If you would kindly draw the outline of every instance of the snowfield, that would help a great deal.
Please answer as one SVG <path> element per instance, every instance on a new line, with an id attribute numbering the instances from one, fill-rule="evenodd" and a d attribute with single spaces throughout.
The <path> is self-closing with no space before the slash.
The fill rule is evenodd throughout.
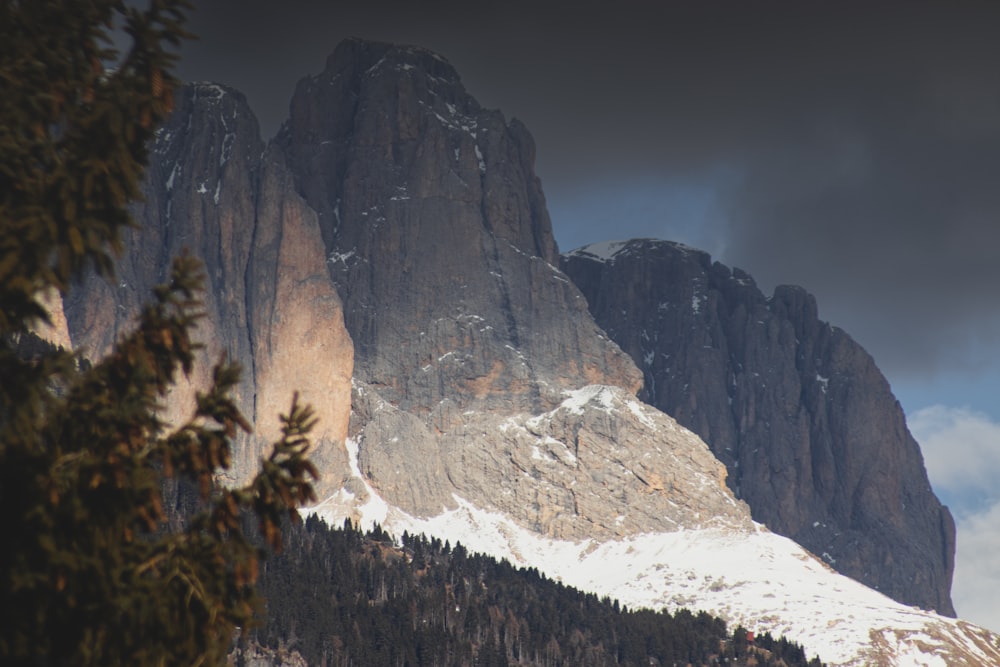
<path id="1" fill-rule="evenodd" d="M 711 528 L 642 535 L 604 543 L 555 541 L 517 525 L 499 513 L 485 511 L 456 496 L 457 508 L 430 518 L 416 518 L 389 506 L 366 484 L 371 497 L 360 507 L 352 495 L 341 492 L 309 510 L 333 525 L 341 525 L 346 517 L 359 517 L 366 528 L 377 522 L 390 533 L 423 533 L 463 544 L 470 550 L 504 558 L 520 566 L 535 567 L 549 577 L 580 589 L 612 597 L 631 607 L 704 610 L 752 630 L 784 636 L 803 645 L 809 657 L 817 655 L 829 665 L 858 667 L 876 665 L 944 667 L 1000 665 L 1000 637 L 977 626 L 900 604 L 879 593 L 837 573 L 795 543 L 758 525 L 751 531 Z"/>
<path id="2" fill-rule="evenodd" d="M 712 519 L 669 531 L 638 534 L 602 542 L 590 539 L 576 542 L 554 539 L 520 525 L 504 514 L 486 509 L 453 494 L 454 506 L 429 517 L 417 517 L 387 503 L 358 468 L 358 443 L 348 438 L 346 447 L 355 494 L 343 489 L 307 511 L 338 527 L 348 517 L 366 529 L 377 523 L 390 534 L 423 533 L 526 567 L 533 567 L 552 579 L 585 591 L 613 598 L 630 607 L 703 610 L 759 633 L 768 632 L 802 644 L 810 658 L 817 655 L 831 667 L 1000 667 L 1000 636 L 972 624 L 903 605 L 839 573 L 795 543 L 746 518 L 738 522 Z M 627 409 L 646 419 L 651 409 L 617 389 L 594 385 L 568 394 L 560 409 L 613 411 Z M 539 445 L 533 451 L 541 451 L 545 436 L 539 436 Z M 545 419 L 542 414 L 527 421 Z"/>

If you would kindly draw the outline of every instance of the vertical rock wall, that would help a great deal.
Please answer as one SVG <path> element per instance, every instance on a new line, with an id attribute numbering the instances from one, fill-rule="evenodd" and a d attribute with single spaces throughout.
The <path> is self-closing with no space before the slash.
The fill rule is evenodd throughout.
<path id="1" fill-rule="evenodd" d="M 358 379 L 373 386 L 388 402 L 422 417 L 441 432 L 457 425 L 465 410 L 542 410 L 559 403 L 563 390 L 597 382 L 638 389 L 639 377 L 630 360 L 600 335 L 578 291 L 556 267 L 558 255 L 539 182 L 533 172 L 534 146 L 525 128 L 517 121 L 506 122 L 500 112 L 482 109 L 465 91 L 454 69 L 438 55 L 416 48 L 348 39 L 330 57 L 323 73 L 300 81 L 291 104 L 290 118 L 276 140 L 285 152 L 300 192 L 318 213 L 332 274 L 345 305 L 345 320 L 356 346 Z"/>
<path id="2" fill-rule="evenodd" d="M 727 467 L 729 488 L 750 505 L 755 518 L 779 533 L 789 536 L 842 572 L 902 602 L 954 615 L 950 594 L 955 538 L 953 519 L 932 492 L 918 446 L 906 428 L 904 414 L 871 357 L 843 331 L 819 320 L 815 299 L 799 287 L 779 286 L 771 299 L 765 298 L 747 273 L 711 262 L 708 254 L 668 242 L 639 240 L 584 248 L 566 255 L 563 266 L 587 297 L 596 320 L 643 370 L 646 385 L 640 396 L 700 435 Z"/>
<path id="3" fill-rule="evenodd" d="M 562 273 L 539 181 L 533 172 L 534 144 L 523 125 L 477 105 L 446 60 L 422 49 L 348 39 L 331 56 L 323 73 L 300 81 L 280 135 L 266 147 L 242 95 L 215 84 L 193 84 L 180 91 L 177 110 L 157 136 L 137 229 L 129 234 L 115 284 L 89 279 L 64 306 L 73 343 L 101 354 L 129 326 L 152 286 L 164 279 L 171 258 L 186 249 L 206 262 L 206 318 L 199 332 L 206 353 L 189 385 L 179 388 L 174 405 L 207 380 L 209 366 L 224 351 L 246 370 L 236 397 L 258 432 L 239 444 L 235 476 L 250 474 L 296 389 L 319 411 L 316 459 L 325 475 L 321 495 L 345 488 L 360 503 L 367 483 L 400 509 L 426 516 L 438 513 L 460 492 L 472 502 L 519 517 L 544 532 L 582 538 L 587 531 L 638 532 L 664 521 L 682 524 L 681 515 L 649 523 L 659 504 L 682 492 L 686 471 L 674 462 L 671 427 L 643 417 L 625 397 L 642 389 L 643 398 L 703 437 L 726 467 L 730 486 L 770 528 L 791 536 L 838 569 L 901 600 L 949 613 L 954 529 L 949 513 L 932 496 L 917 448 L 884 379 L 868 355 L 843 333 L 818 320 L 814 300 L 796 288 L 782 288 L 766 300 L 746 274 L 711 263 L 707 255 L 675 244 L 643 242 L 569 256 Z M 595 384 L 623 387 L 586 408 L 604 414 L 573 427 L 541 428 L 575 390 Z M 621 506 L 589 502 L 610 493 L 630 500 Z M 654 500 L 625 517 L 636 498 Z M 604 463 L 581 465 L 588 451 Z M 341 446 L 350 430 L 358 449 Z"/>
<path id="4" fill-rule="evenodd" d="M 256 470 L 258 457 L 278 433 L 277 414 L 288 410 L 294 389 L 302 389 L 303 399 L 313 403 L 321 419 L 316 437 L 321 452 L 336 448 L 346 435 L 353 351 L 343 324 L 340 302 L 326 273 L 324 254 L 315 215 L 294 192 L 281 159 L 261 161 L 264 149 L 256 120 L 240 93 L 216 84 L 191 84 L 178 90 L 176 110 L 157 134 L 144 187 L 145 200 L 132 211 L 139 225 L 125 234 L 125 251 L 117 264 L 115 283 L 92 277 L 70 292 L 65 308 L 72 342 L 96 357 L 107 352 L 118 337 L 130 330 L 142 305 L 150 300 L 152 287 L 166 280 L 172 259 L 185 251 L 202 260 L 205 272 L 204 317 L 195 336 L 204 346 L 191 378 L 182 379 L 167 405 L 167 418 L 175 423 L 191 415 L 193 391 L 208 385 L 212 367 L 223 354 L 243 365 L 243 375 L 234 398 L 256 428 L 254 436 L 240 439 L 234 458 L 234 476 L 241 479 Z M 256 332 L 267 324 L 266 337 Z"/>

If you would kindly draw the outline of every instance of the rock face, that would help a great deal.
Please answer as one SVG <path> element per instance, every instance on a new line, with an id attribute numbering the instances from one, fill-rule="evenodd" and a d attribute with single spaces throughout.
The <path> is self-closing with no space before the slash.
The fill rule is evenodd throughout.
<path id="1" fill-rule="evenodd" d="M 476 104 L 445 60 L 423 49 L 352 40 L 339 45 L 322 73 L 299 82 L 285 126 L 266 146 L 241 95 L 221 86 L 195 83 L 180 92 L 177 111 L 157 137 L 138 229 L 128 236 L 116 286 L 90 280 L 64 305 L 72 342 L 102 353 L 121 334 L 175 255 L 186 247 L 206 263 L 205 358 L 183 395 L 205 380 L 209 363 L 224 351 L 245 366 L 237 397 L 258 433 L 240 444 L 235 474 L 249 474 L 295 388 L 317 408 L 321 419 L 314 456 L 323 474 L 324 516 L 393 519 L 396 526 L 431 526 L 462 514 L 498 525 L 513 553 L 540 540 L 578 547 L 580 564 L 595 550 L 709 532 L 732 544 L 770 532 L 752 523 L 750 512 L 840 568 L 898 598 L 947 612 L 954 533 L 950 517 L 931 494 L 917 450 L 886 384 L 869 357 L 844 334 L 818 321 L 814 301 L 802 291 L 784 287 L 766 300 L 746 275 L 711 264 L 706 254 L 665 243 L 633 243 L 604 261 L 592 252 L 573 254 L 562 269 L 534 167 L 532 140 L 523 126 Z M 664 578 L 672 558 L 665 552 L 643 576 Z M 826 568 L 796 548 L 796 558 Z"/>
<path id="2" fill-rule="evenodd" d="M 321 459 L 345 437 L 349 406 L 352 347 L 342 321 L 339 299 L 328 277 L 315 213 L 287 186 L 290 179 L 279 156 L 265 155 L 256 120 L 241 93 L 213 84 L 193 84 L 178 90 L 176 111 L 157 135 L 144 186 L 145 202 L 133 210 L 140 227 L 125 235 L 125 252 L 117 266 L 116 285 L 93 277 L 71 292 L 65 310 L 73 345 L 102 356 L 120 335 L 129 330 L 142 304 L 151 299 L 151 287 L 166 280 L 172 258 L 186 251 L 205 262 L 204 317 L 196 333 L 205 348 L 191 378 L 180 384 L 168 406 L 168 419 L 175 422 L 190 416 L 192 391 L 208 384 L 212 367 L 223 353 L 243 366 L 242 380 L 235 394 L 239 407 L 255 426 L 255 437 L 240 440 L 234 456 L 234 473 L 239 479 L 254 471 L 263 446 L 277 435 L 277 415 L 288 408 L 294 388 L 301 389 L 304 400 L 313 403 L 322 419 L 316 434 Z"/>
<path id="3" fill-rule="evenodd" d="M 358 463 L 385 499 L 408 512 L 428 516 L 455 505 L 453 494 L 462 491 L 454 450 L 475 427 L 491 435 L 479 443 L 486 451 L 498 447 L 494 425 L 478 424 L 481 417 L 539 413 L 561 404 L 565 391 L 596 383 L 638 390 L 642 378 L 630 359 L 603 336 L 587 310 L 585 299 L 555 265 L 559 259 L 538 178 L 533 173 L 534 145 L 523 125 L 483 108 L 466 93 L 455 70 L 440 57 L 422 49 L 348 39 L 330 57 L 322 74 L 300 81 L 291 103 L 290 117 L 275 140 L 295 176 L 296 189 L 317 212 L 331 273 L 344 304 L 344 320 L 355 344 L 355 400 L 351 431 L 359 445 Z M 494 474 L 514 474 L 508 464 Z"/>
<path id="4" fill-rule="evenodd" d="M 459 497 L 491 500 L 489 506 L 543 536 L 561 540 L 594 540 L 599 542 L 637 534 L 716 526 L 752 531 L 748 506 L 735 500 L 725 485 L 725 469 L 697 436 L 677 424 L 671 417 L 642 404 L 622 388 L 592 385 L 570 393 L 558 407 L 539 415 L 502 418 L 483 414 L 448 434 L 442 441 L 442 459 Z"/>
<path id="5" fill-rule="evenodd" d="M 280 436 L 279 413 L 286 413 L 293 391 L 316 409 L 320 420 L 312 435 L 318 446 L 311 456 L 319 469 L 335 471 L 347 468 L 343 445 L 348 426 L 353 366 L 353 344 L 343 324 L 342 303 L 329 277 L 316 214 L 295 192 L 280 151 L 270 146 L 262 157 L 256 227 L 250 265 L 245 273 L 255 389 L 255 432 L 268 443 Z M 332 476 L 315 484 L 319 493 L 335 488 L 339 480 Z"/>
<path id="6" fill-rule="evenodd" d="M 456 507 L 457 498 L 503 516 L 541 535 L 558 540 L 598 542 L 646 533 L 712 527 L 747 533 L 756 531 L 746 504 L 735 499 L 725 485 L 725 469 L 701 440 L 670 417 L 638 401 L 631 393 L 619 387 L 592 385 L 567 393 L 559 406 L 537 415 L 488 412 L 466 412 L 460 425 L 437 436 L 410 414 L 395 408 L 368 391 L 358 392 L 354 401 L 359 424 L 354 437 L 359 449 L 355 475 L 376 486 L 379 496 L 405 512 L 429 518 Z M 368 503 L 371 490 L 358 485 L 358 479 L 347 479 L 347 490 Z M 351 513 L 336 515 L 330 505 L 323 511 L 335 524 Z M 410 458 L 414 447 L 420 448 L 420 461 Z"/>
<path id="7" fill-rule="evenodd" d="M 562 267 L 586 295 L 595 319 L 644 371 L 645 385 L 640 397 L 700 435 L 728 469 L 728 486 L 751 507 L 754 517 L 776 532 L 789 536 L 842 572 L 902 602 L 954 615 L 950 594 L 955 538 L 953 519 L 932 493 L 918 446 L 906 428 L 904 416 L 887 383 L 869 355 L 844 332 L 819 320 L 815 299 L 798 287 L 780 286 L 766 299 L 747 273 L 711 262 L 708 254 L 669 242 L 637 240 L 586 247 L 565 255 Z"/>
<path id="8" fill-rule="evenodd" d="M 556 266 L 558 255 L 538 178 L 533 173 L 534 145 L 527 131 L 517 120 L 507 123 L 499 112 L 483 109 L 466 93 L 454 69 L 439 56 L 418 48 L 349 40 L 337 47 L 322 73 L 299 82 L 291 104 L 290 117 L 275 141 L 283 148 L 300 193 L 318 213 L 332 276 L 344 303 L 344 319 L 356 346 L 356 381 L 367 384 L 392 405 L 420 418 L 432 430 L 442 433 L 462 423 L 463 411 L 486 410 L 507 413 L 547 410 L 562 401 L 562 391 L 596 383 L 639 389 L 640 376 L 629 358 L 600 334 L 580 294 Z"/>

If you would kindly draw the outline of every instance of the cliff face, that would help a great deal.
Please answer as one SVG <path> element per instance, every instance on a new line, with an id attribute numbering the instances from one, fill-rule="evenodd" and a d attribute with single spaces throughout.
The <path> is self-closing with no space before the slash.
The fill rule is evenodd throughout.
<path id="1" fill-rule="evenodd" d="M 517 121 L 506 122 L 500 112 L 483 109 L 466 93 L 454 69 L 438 56 L 418 48 L 349 40 L 338 46 L 321 74 L 300 81 L 291 103 L 290 117 L 276 140 L 285 152 L 300 193 L 318 213 L 332 277 L 344 302 L 346 324 L 356 345 L 356 379 L 370 385 L 389 403 L 418 416 L 438 432 L 459 425 L 463 410 L 487 409 L 507 412 L 548 409 L 562 400 L 561 391 L 596 382 L 638 389 L 640 377 L 630 360 L 600 335 L 578 291 L 556 267 L 558 255 L 540 186 L 533 172 L 534 146 L 525 128 Z"/>
<path id="2" fill-rule="evenodd" d="M 191 84 L 178 91 L 176 110 L 157 135 L 144 187 L 145 201 L 132 211 L 139 226 L 125 235 L 125 250 L 116 268 L 116 284 L 92 278 L 71 292 L 65 308 L 72 343 L 94 355 L 103 355 L 120 335 L 131 327 L 140 307 L 151 298 L 151 288 L 166 279 L 172 258 L 186 251 L 202 260 L 205 270 L 204 317 L 195 336 L 205 347 L 191 377 L 180 383 L 166 413 L 173 423 L 190 416 L 192 393 L 211 379 L 211 368 L 223 353 L 243 366 L 242 380 L 236 391 L 237 404 L 255 426 L 255 435 L 240 440 L 234 454 L 234 476 L 241 479 L 255 470 L 261 452 L 278 433 L 277 414 L 288 410 L 293 390 L 300 389 L 304 400 L 314 403 L 322 418 L 317 436 L 320 458 L 345 438 L 349 407 L 352 348 L 344 327 L 339 299 L 328 278 L 315 214 L 287 185 L 290 179 L 281 160 L 264 153 L 257 122 L 241 93 L 213 84 Z"/>
<path id="3" fill-rule="evenodd" d="M 354 346 L 345 328 L 341 301 L 328 275 L 326 259 L 316 214 L 294 191 L 291 174 L 287 170 L 280 152 L 270 146 L 262 157 L 254 243 L 245 279 L 255 388 L 255 432 L 268 443 L 280 436 L 279 414 L 286 414 L 293 391 L 314 407 L 319 421 L 312 437 L 319 445 L 311 455 L 319 470 L 345 470 L 347 458 L 343 448 L 350 412 Z M 334 489 L 339 480 L 330 475 L 315 484 L 320 494 Z M 257 465 L 256 457 L 247 464 Z"/>
<path id="4" fill-rule="evenodd" d="M 932 493 L 918 446 L 906 428 L 904 414 L 870 356 L 844 332 L 818 319 L 816 300 L 799 287 L 780 286 L 766 299 L 746 273 L 711 262 L 708 254 L 668 242 L 637 240 L 582 248 L 564 256 L 563 268 L 587 296 L 594 318 L 643 370 L 645 385 L 640 397 L 700 435 L 727 468 L 729 488 L 750 505 L 755 519 L 792 538 L 842 572 L 903 602 L 954 615 L 950 592 L 955 536 L 953 519 Z"/>
<path id="5" fill-rule="evenodd" d="M 428 519 L 474 507 L 554 539 L 610 541 L 708 526 L 738 537 L 765 532 L 751 523 L 745 499 L 757 518 L 803 544 L 831 564 L 899 599 L 951 613 L 948 593 L 954 537 L 950 516 L 931 494 L 918 452 L 886 384 L 869 357 L 843 333 L 819 321 L 811 296 L 788 287 L 765 299 L 746 275 L 711 263 L 707 255 L 671 244 L 636 242 L 606 260 L 582 251 L 560 262 L 533 162 L 534 147 L 525 127 L 475 103 L 445 60 L 422 49 L 351 40 L 340 45 L 321 74 L 300 81 L 281 133 L 266 147 L 241 95 L 224 87 L 196 83 L 180 92 L 177 111 L 157 137 L 144 203 L 135 210 L 141 227 L 129 234 L 116 285 L 88 281 L 65 306 L 72 342 L 100 353 L 126 328 L 173 256 L 186 248 L 207 264 L 205 356 L 184 395 L 206 380 L 209 365 L 224 351 L 245 366 L 237 398 L 258 432 L 239 444 L 235 476 L 249 474 L 296 388 L 321 416 L 314 457 L 323 474 L 324 511 L 331 516 L 372 514 Z"/>

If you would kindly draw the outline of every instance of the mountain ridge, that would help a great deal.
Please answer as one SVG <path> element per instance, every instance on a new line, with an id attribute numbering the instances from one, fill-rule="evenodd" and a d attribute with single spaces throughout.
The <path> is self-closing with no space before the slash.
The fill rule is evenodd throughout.
<path id="1" fill-rule="evenodd" d="M 781 285 L 767 299 L 747 273 L 712 261 L 707 253 L 668 242 L 640 239 L 580 248 L 564 255 L 563 267 L 584 293 L 597 322 L 643 368 L 645 383 L 640 397 L 698 433 L 727 466 L 729 487 L 752 507 L 755 519 L 792 538 L 842 572 L 897 599 L 955 616 L 949 593 L 954 562 L 955 530 L 951 515 L 932 493 L 918 445 L 905 426 L 905 416 L 873 359 L 845 332 L 819 319 L 816 300 L 801 287 Z"/>
<path id="2" fill-rule="evenodd" d="M 129 244 L 134 260 L 158 266 L 149 253 L 189 222 L 207 242 L 191 250 L 205 260 L 209 277 L 248 276 L 242 283 L 212 282 L 211 290 L 246 306 L 207 334 L 251 370 L 244 409 L 256 416 L 279 412 L 278 395 L 305 381 L 323 419 L 317 455 L 323 474 L 322 503 L 312 511 L 329 517 L 384 518 L 394 531 L 421 526 L 462 537 L 496 534 L 509 540 L 484 546 L 545 561 L 533 543 L 576 558 L 576 570 L 599 571 L 587 555 L 600 552 L 628 564 L 628 542 L 650 534 L 667 546 L 683 531 L 668 522 L 683 489 L 691 536 L 714 516 L 744 537 L 762 534 L 746 506 L 723 485 L 724 466 L 699 438 L 633 396 L 642 388 L 642 370 L 594 321 L 582 292 L 561 269 L 541 189 L 532 167 L 533 145 L 523 125 L 482 110 L 444 70 L 440 60 L 405 48 L 356 40 L 337 48 L 323 73 L 297 86 L 290 121 L 268 146 L 249 136 L 245 161 L 226 155 L 225 123 L 201 122 L 173 159 L 154 151 L 147 203 L 136 210 L 153 240 Z M 839 649 L 845 664 L 907 664 L 890 657 L 901 650 L 918 651 L 922 639 L 909 630 L 892 642 L 854 632 Z M 74 345 L 99 339 L 129 316 L 112 288 L 108 308 L 87 310 L 85 301 L 66 304 Z M 1000 659 L 967 647 L 980 630 L 940 630 L 959 627 L 923 611 L 916 616 L 937 629 L 949 651 L 966 651 L 971 665 Z M 770 612 L 794 620 L 793 607 L 772 609 L 753 599 L 752 619 Z M 220 263 L 221 249 L 248 248 L 230 272 Z M 739 594 L 709 580 L 693 600 L 708 605 L 708 593 Z M 257 458 L 262 442 L 244 442 L 236 469 Z M 780 550 L 798 554 L 789 563 L 814 563 L 814 559 L 786 540 Z M 218 97 L 201 95 L 200 113 L 219 114 Z M 665 576 L 657 585 L 665 601 L 681 580 Z M 243 223 L 236 235 L 221 234 L 236 211 Z M 268 354 L 279 348 L 286 352 L 270 360 L 280 379 L 267 379 Z M 714 471 L 691 489 L 690 469 Z M 677 463 L 669 453 L 684 446 L 692 461 Z M 188 127 L 179 114 L 162 136 L 178 140 L 169 128 Z M 452 529 L 441 517 L 472 517 Z M 821 624 L 847 622 L 828 611 Z M 588 400 L 564 405 L 587 387 Z M 652 572 L 670 572 L 667 556 Z M 877 651 L 878 661 L 865 662 L 864 651 Z M 202 179 L 218 173 L 226 182 Z"/>

